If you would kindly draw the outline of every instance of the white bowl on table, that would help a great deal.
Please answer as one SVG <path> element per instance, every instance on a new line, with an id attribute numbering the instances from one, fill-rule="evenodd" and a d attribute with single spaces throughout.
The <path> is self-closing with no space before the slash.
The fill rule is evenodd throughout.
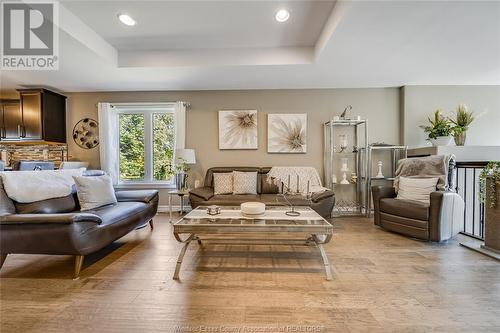
<path id="1" fill-rule="evenodd" d="M 241 213 L 245 216 L 253 217 L 254 216 L 256 217 L 261 216 L 265 214 L 265 204 L 260 202 L 245 202 L 240 205 Z"/>

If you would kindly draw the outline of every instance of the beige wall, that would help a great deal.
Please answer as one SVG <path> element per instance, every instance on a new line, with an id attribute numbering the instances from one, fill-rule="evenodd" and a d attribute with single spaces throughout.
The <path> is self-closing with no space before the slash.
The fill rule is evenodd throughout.
<path id="1" fill-rule="evenodd" d="M 99 149 L 85 150 L 77 147 L 69 135 L 76 122 L 85 116 L 97 119 L 97 102 L 165 102 L 181 100 L 190 102 L 191 106 L 187 113 L 186 147 L 196 149 L 197 164 L 193 170 L 196 179 L 202 179 L 206 169 L 213 166 L 264 166 L 283 165 L 314 166 L 322 173 L 323 153 L 323 139 L 322 124 L 332 116 L 340 113 L 348 103 L 353 106 L 353 114 L 369 119 L 369 142 L 383 141 L 390 143 L 399 143 L 399 88 L 383 88 L 379 89 L 339 89 L 317 90 L 276 90 L 228 91 L 164 92 L 116 92 L 68 93 L 68 115 L 67 119 L 69 154 L 78 159 L 89 161 L 94 169 L 99 167 Z M 308 113 L 308 145 L 306 154 L 267 154 L 267 117 L 268 113 Z M 222 151 L 218 149 L 218 110 L 225 109 L 258 109 L 258 140 L 259 148 L 255 150 L 246 150 Z M 167 204 L 166 196 L 162 195 L 161 204 Z"/>
<path id="2" fill-rule="evenodd" d="M 446 115 L 453 115 L 451 111 L 455 110 L 458 104 L 465 103 L 476 115 L 476 119 L 471 126 L 467 134 L 467 145 L 484 145 L 489 146 L 496 145 L 500 145 L 500 86 L 405 86 L 403 90 L 404 105 L 402 111 L 404 121 L 402 131 L 404 137 L 403 143 L 411 147 L 421 147 L 427 145 L 425 132 L 417 126 L 427 123 L 427 117 L 433 114 L 436 109 L 442 109 Z"/>
<path id="3" fill-rule="evenodd" d="M 192 106 L 187 115 L 187 128 L 186 147 L 195 149 L 198 162 L 193 171 L 196 179 L 202 179 L 206 169 L 212 166 L 248 165 L 259 166 L 286 165 L 299 165 L 314 166 L 322 173 L 322 154 L 323 146 L 322 123 L 334 115 L 338 115 L 348 103 L 353 106 L 352 115 L 360 115 L 369 121 L 369 142 L 405 143 L 412 146 L 422 146 L 426 144 L 424 135 L 418 125 L 425 123 L 427 115 L 431 114 L 435 108 L 440 108 L 449 111 L 454 109 L 458 103 L 465 103 L 480 115 L 471 128 L 468 137 L 468 145 L 500 145 L 500 136 L 497 129 L 500 124 L 500 86 L 408 86 L 403 88 L 279 90 L 216 91 L 142 92 L 115 92 L 67 93 L 68 99 L 67 124 L 69 153 L 75 158 L 91 162 L 92 168 L 99 168 L 99 148 L 88 150 L 81 149 L 74 144 L 70 134 L 76 122 L 84 117 L 98 118 L 96 104 L 100 102 L 170 102 L 180 100 L 190 102 Z M 259 113 L 259 148 L 254 150 L 219 151 L 218 146 L 218 109 L 257 109 Z M 308 152 L 304 154 L 268 154 L 266 142 L 267 138 L 267 117 L 268 113 L 308 113 Z M 15 97 L 12 92 L 2 93 L 3 97 Z M 166 196 L 162 194 L 161 204 L 167 203 Z"/>

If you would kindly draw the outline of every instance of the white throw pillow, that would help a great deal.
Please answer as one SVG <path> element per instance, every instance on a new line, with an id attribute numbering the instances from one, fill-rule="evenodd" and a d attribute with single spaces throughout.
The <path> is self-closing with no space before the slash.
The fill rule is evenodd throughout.
<path id="1" fill-rule="evenodd" d="M 430 193 L 436 191 L 437 182 L 439 178 L 417 178 L 399 177 L 399 188 L 396 199 L 417 201 L 428 204 L 430 203 Z"/>
<path id="2" fill-rule="evenodd" d="M 111 178 L 107 174 L 102 176 L 88 176 L 72 177 L 74 178 L 77 190 L 77 194 L 80 205 L 82 211 L 96 208 L 107 205 L 116 203 L 117 201 Z"/>
<path id="3" fill-rule="evenodd" d="M 214 195 L 223 194 L 232 194 L 233 190 L 233 173 L 215 173 L 213 174 L 214 182 Z"/>
<path id="4" fill-rule="evenodd" d="M 257 172 L 245 172 L 233 171 L 233 194 L 257 194 Z"/>

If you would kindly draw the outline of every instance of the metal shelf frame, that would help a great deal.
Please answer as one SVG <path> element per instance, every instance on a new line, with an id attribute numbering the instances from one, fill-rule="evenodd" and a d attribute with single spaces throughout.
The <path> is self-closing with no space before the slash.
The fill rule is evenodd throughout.
<path id="1" fill-rule="evenodd" d="M 366 213 L 367 217 L 370 217 L 372 212 L 372 207 L 371 189 L 373 181 L 390 181 L 392 186 L 395 177 L 395 173 L 397 166 L 399 160 L 407 158 L 408 147 L 403 145 L 369 145 L 367 150 L 368 160 L 368 175 L 367 184 L 368 188 L 367 209 Z M 377 178 L 372 176 L 372 172 L 374 167 L 372 157 L 374 151 L 390 151 L 391 169 L 391 176 L 382 178 Z"/>
<path id="2" fill-rule="evenodd" d="M 336 203 L 333 212 L 333 216 L 365 216 L 368 212 L 368 202 L 369 196 L 367 183 L 368 171 L 367 155 L 368 141 L 368 120 L 349 119 L 341 120 L 333 119 L 324 123 L 324 174 L 325 186 L 333 190 L 336 196 Z M 351 181 L 347 184 L 333 183 L 332 179 L 334 174 L 339 182 L 341 178 L 342 172 L 339 172 L 341 163 L 341 158 L 349 158 L 349 169 L 355 173 L 357 177 L 355 182 Z M 340 152 L 335 148 L 338 147 L 337 140 L 340 134 L 349 135 L 348 146 L 348 152 Z"/>

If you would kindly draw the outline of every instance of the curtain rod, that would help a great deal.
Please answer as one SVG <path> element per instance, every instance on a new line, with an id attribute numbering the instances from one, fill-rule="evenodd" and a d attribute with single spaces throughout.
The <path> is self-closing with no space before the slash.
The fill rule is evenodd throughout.
<path id="1" fill-rule="evenodd" d="M 178 101 L 174 102 L 114 102 L 116 103 L 110 102 L 106 102 L 113 106 L 117 104 L 120 105 L 146 105 L 151 104 L 149 105 L 160 104 L 174 104 L 179 102 L 184 104 L 183 105 L 187 108 L 185 109 L 189 109 L 192 107 L 191 106 L 190 102 L 182 101 Z M 98 106 L 98 103 L 94 105 L 97 109 Z"/>

